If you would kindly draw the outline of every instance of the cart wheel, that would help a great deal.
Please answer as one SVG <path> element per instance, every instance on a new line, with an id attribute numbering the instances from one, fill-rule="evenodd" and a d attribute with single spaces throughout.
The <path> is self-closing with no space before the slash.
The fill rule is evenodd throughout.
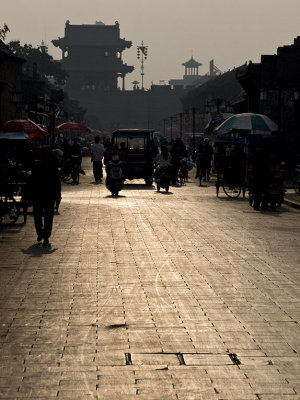
<path id="1" fill-rule="evenodd" d="M 241 193 L 242 188 L 241 187 L 240 185 L 233 184 L 229 184 L 223 183 L 223 189 L 225 194 L 230 198 L 238 198 Z"/>
<path id="2" fill-rule="evenodd" d="M 299 196 L 300 192 L 300 174 L 299 174 L 293 179 L 292 184 L 292 185 L 295 191 Z"/>
<path id="3" fill-rule="evenodd" d="M 20 206 L 17 202 L 13 197 L 7 198 L 3 197 L 0 201 L 0 205 L 1 211 L 0 221 L 1 225 L 11 225 L 15 223 L 18 219 L 20 214 Z"/>

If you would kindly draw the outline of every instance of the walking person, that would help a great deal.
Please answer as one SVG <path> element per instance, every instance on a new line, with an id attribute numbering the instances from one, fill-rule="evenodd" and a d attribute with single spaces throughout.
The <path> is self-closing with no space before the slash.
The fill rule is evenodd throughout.
<path id="1" fill-rule="evenodd" d="M 72 184 L 74 184 L 78 185 L 79 181 L 79 176 L 81 169 L 82 156 L 81 152 L 81 148 L 76 137 L 73 140 L 73 144 L 71 148 L 70 154 L 70 158 L 72 173 Z"/>
<path id="2" fill-rule="evenodd" d="M 103 174 L 103 169 L 102 171 L 103 166 L 102 164 L 103 154 L 105 150 L 104 146 L 100 143 L 100 139 L 99 136 L 95 136 L 95 143 L 92 145 L 91 150 L 91 161 L 93 164 L 93 172 L 94 178 L 96 183 L 100 183 L 102 182 Z"/>
<path id="3" fill-rule="evenodd" d="M 211 166 L 213 155 L 213 148 L 209 143 L 208 139 L 205 139 L 203 148 L 204 152 L 205 160 L 205 173 L 204 180 L 210 181 L 210 174 Z"/>
<path id="4" fill-rule="evenodd" d="M 197 171 L 195 178 L 198 178 L 200 186 L 201 186 L 202 182 L 202 178 L 205 178 L 206 172 L 206 160 L 205 156 L 204 147 L 202 143 L 201 142 L 198 146 L 198 149 L 196 153 L 195 160 Z"/>
<path id="5" fill-rule="evenodd" d="M 29 190 L 30 196 L 33 206 L 33 210 L 34 222 L 37 235 L 37 241 L 40 242 L 43 240 L 43 245 L 49 246 L 49 239 L 51 235 L 53 222 L 55 202 L 58 198 L 61 198 L 61 188 L 59 174 L 57 166 L 57 162 L 55 156 L 52 152 L 50 147 L 44 148 L 37 149 L 29 176 Z"/>

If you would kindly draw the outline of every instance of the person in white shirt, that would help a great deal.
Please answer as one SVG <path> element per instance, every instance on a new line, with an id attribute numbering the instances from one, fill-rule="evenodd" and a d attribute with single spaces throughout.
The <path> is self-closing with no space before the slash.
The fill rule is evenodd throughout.
<path id="1" fill-rule="evenodd" d="M 103 154 L 105 150 L 104 146 L 100 143 L 100 139 L 99 136 L 95 136 L 95 144 L 92 145 L 91 150 L 91 162 L 93 162 L 93 173 L 95 180 L 96 183 L 101 183 L 102 181 L 103 176 L 102 165 Z"/>
<path id="2" fill-rule="evenodd" d="M 166 167 L 170 166 L 171 162 L 171 156 L 166 146 L 162 146 L 161 149 L 161 151 L 156 157 L 153 161 L 154 164 L 157 164 L 158 168 L 158 169 L 162 169 Z"/>

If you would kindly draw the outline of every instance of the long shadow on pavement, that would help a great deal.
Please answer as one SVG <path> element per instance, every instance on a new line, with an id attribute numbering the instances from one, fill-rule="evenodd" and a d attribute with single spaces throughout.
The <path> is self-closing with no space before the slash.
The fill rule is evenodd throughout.
<path id="1" fill-rule="evenodd" d="M 44 255 L 50 254 L 54 253 L 57 249 L 57 248 L 52 249 L 51 246 L 43 246 L 43 245 L 39 243 L 35 243 L 26 249 L 22 249 L 22 252 L 25 254 L 29 254 L 33 257 L 41 257 Z"/>
<path id="2" fill-rule="evenodd" d="M 148 186 L 144 184 L 140 184 L 130 183 L 128 184 L 124 184 L 122 190 L 152 190 L 154 189 L 154 185 Z"/>

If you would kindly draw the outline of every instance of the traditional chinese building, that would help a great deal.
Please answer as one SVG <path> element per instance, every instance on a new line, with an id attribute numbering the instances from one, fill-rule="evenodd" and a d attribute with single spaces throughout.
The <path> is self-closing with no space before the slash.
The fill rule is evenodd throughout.
<path id="1" fill-rule="evenodd" d="M 214 65 L 213 59 L 210 62 L 210 70 L 208 74 L 202 75 L 199 74 L 199 67 L 203 65 L 197 61 L 191 56 L 191 59 L 181 65 L 185 67 L 185 71 L 182 79 L 173 79 L 168 82 L 174 88 L 191 89 L 202 85 L 206 82 L 212 77 L 216 76 L 222 72 Z"/>
<path id="2" fill-rule="evenodd" d="M 127 48 L 132 47 L 132 42 L 120 38 L 120 34 L 119 23 L 115 21 L 115 25 L 105 25 L 101 22 L 97 22 L 93 25 L 72 25 L 67 21 L 65 27 L 65 36 L 51 42 L 62 50 L 62 66 L 68 73 L 67 90 L 70 95 L 78 97 L 78 92 L 112 92 L 117 90 L 118 86 L 118 78 L 122 78 L 123 83 L 121 88 L 125 89 L 125 78 L 126 74 L 132 72 L 135 67 L 126 65 L 122 60 L 122 52 Z"/>
<path id="3" fill-rule="evenodd" d="M 26 61 L 18 57 L 12 53 L 2 40 L 0 40 L 0 127 L 6 120 L 15 119 L 21 117 L 21 84 L 22 64 Z"/>
<path id="4" fill-rule="evenodd" d="M 298 36 L 291 45 L 282 46 L 277 48 L 277 54 L 267 55 L 262 55 L 260 63 L 250 63 L 237 69 L 236 77 L 246 92 L 247 107 L 244 111 L 257 112 L 268 116 L 277 123 L 279 132 L 285 143 L 288 161 L 292 163 L 297 163 L 300 159 L 300 77 L 299 73 L 300 67 L 300 36 Z"/>
<path id="5" fill-rule="evenodd" d="M 104 25 L 101 21 L 93 25 L 72 25 L 67 20 L 65 28 L 65 36 L 51 42 L 62 50 L 62 57 L 61 61 L 63 69 L 68 72 L 68 78 L 66 86 L 66 90 L 70 98 L 77 100 L 86 110 L 86 122 L 90 127 L 110 132 L 118 128 L 153 128 L 158 129 L 162 119 L 169 115 L 180 111 L 181 106 L 180 99 L 181 91 L 171 90 L 171 86 L 158 86 L 152 85 L 151 90 L 125 90 L 125 78 L 127 74 L 133 71 L 134 67 L 126 65 L 122 60 L 122 51 L 133 46 L 131 42 L 120 38 L 120 30 L 118 22 L 113 25 Z M 117 83 L 121 83 L 120 88 Z"/>

